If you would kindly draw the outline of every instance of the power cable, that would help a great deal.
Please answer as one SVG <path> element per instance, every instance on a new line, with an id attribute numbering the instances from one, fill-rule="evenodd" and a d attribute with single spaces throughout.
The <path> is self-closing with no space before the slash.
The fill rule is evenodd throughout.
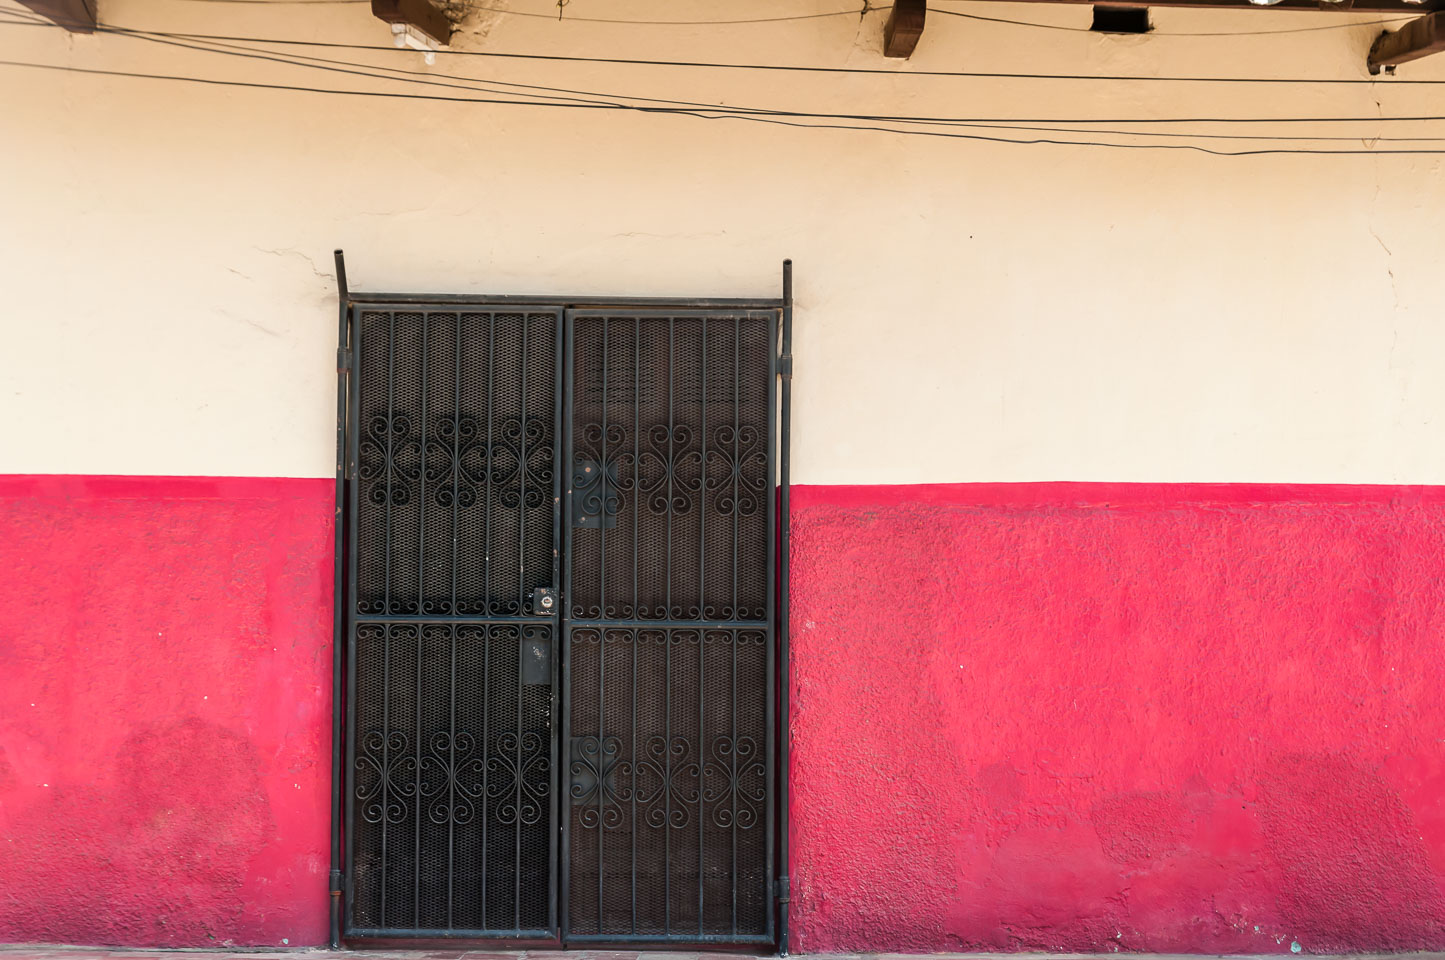
<path id="1" fill-rule="evenodd" d="M 917 70 L 821 66 L 789 64 L 752 64 L 720 62 L 593 57 L 470 50 L 436 50 L 437 55 L 564 62 L 716 69 L 797 72 L 842 75 L 876 75 L 905 78 L 933 77 L 989 79 L 1257 84 L 1378 85 L 1443 85 L 1445 80 L 1406 78 L 1306 78 L 1159 76 Z M 391 46 L 320 41 L 175 32 L 167 35 L 185 39 L 212 40 L 393 52 L 408 52 Z"/>
<path id="2" fill-rule="evenodd" d="M 1445 149 L 1351 149 L 1261 148 L 1235 151 L 1219 150 L 1194 144 L 1133 144 L 1041 138 L 1021 139 L 983 135 L 912 129 L 899 129 L 872 125 L 807 123 L 754 114 L 723 114 L 712 116 L 701 112 L 681 109 L 640 107 L 613 107 L 643 112 L 696 117 L 702 119 L 733 119 L 805 129 L 827 129 L 881 132 L 901 135 L 1020 145 L 1084 146 L 1116 149 L 1189 151 L 1223 157 L 1278 155 L 1340 155 L 1386 156 L 1393 155 L 1431 156 L 1445 155 Z M 515 101 L 392 92 L 351 90 L 173 75 L 110 70 L 0 59 L 0 66 L 47 70 L 93 75 L 159 80 L 217 86 L 391 99 L 527 106 L 541 108 L 585 109 L 589 107 L 608 108 L 602 104 L 580 104 Z"/>
<path id="3" fill-rule="evenodd" d="M 376 79 L 469 90 L 477 89 L 517 97 L 525 95 L 493 88 L 497 85 L 539 91 L 549 100 L 622 108 L 630 107 L 615 100 L 581 99 L 557 94 L 576 94 L 582 97 L 616 98 L 687 107 L 709 114 L 780 116 L 807 119 L 835 119 L 1038 132 L 1188 139 L 1259 141 L 1363 142 L 1445 142 L 1445 137 L 1348 136 L 1207 133 L 1143 130 L 1120 130 L 1024 125 L 1027 121 L 1014 122 L 1002 117 L 995 121 L 978 118 L 932 117 L 815 113 L 642 97 L 494 81 L 455 75 L 431 73 L 321 58 L 226 45 L 200 46 L 150 35 L 145 31 L 105 26 L 104 30 L 126 37 L 204 52 L 235 56 Z M 440 78 L 456 80 L 479 87 L 444 82 Z M 388 76 L 371 70 L 384 70 L 404 76 Z M 1096 122 L 1080 119 L 1072 122 Z"/>
<path id="4" fill-rule="evenodd" d="M 203 52 L 223 53 L 295 66 L 312 66 L 299 60 L 328 65 L 334 72 L 358 75 L 370 78 L 471 90 L 476 88 L 447 83 L 442 78 L 478 85 L 484 91 L 515 97 L 524 95 L 494 87 L 516 87 L 547 99 L 611 108 L 629 108 L 616 100 L 636 100 L 675 107 L 684 107 L 712 114 L 740 114 L 798 118 L 920 124 L 1010 127 L 1032 123 L 1143 124 L 1176 123 L 1343 123 L 1422 122 L 1445 120 L 1445 116 L 1377 117 L 1259 117 L 1131 118 L 1046 118 L 956 117 L 829 113 L 783 110 L 748 106 L 655 98 L 499 81 L 448 74 L 412 70 L 222 44 L 202 46 L 181 42 L 190 36 L 99 25 L 97 30 Z M 1324 140 L 1433 140 L 1437 138 L 1240 136 L 1196 134 L 1203 139 Z M 1068 130 L 1049 128 L 1028 128 L 1072 132 L 1110 133 L 1129 136 L 1160 135 L 1148 131 Z M 30 23 L 0 20 L 4 24 L 56 27 L 35 15 Z M 382 70 L 405 75 L 398 78 L 368 71 Z M 0 8 L 0 14 L 17 12 Z M 1192 134 L 1170 134 L 1181 137 Z"/>
<path id="5" fill-rule="evenodd" d="M 1417 18 L 1407 16 L 1398 18 L 1262 31 L 1230 31 L 1206 32 L 1148 30 L 1147 37 L 1232 37 L 1265 36 L 1380 26 L 1410 21 Z M 940 8 L 930 8 L 929 12 L 977 21 L 1070 32 L 1101 33 L 1091 28 L 1017 20 L 987 16 Z"/>

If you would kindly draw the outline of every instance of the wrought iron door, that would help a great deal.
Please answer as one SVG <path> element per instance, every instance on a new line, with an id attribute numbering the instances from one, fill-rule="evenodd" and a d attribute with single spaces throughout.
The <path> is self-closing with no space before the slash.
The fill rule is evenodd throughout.
<path id="1" fill-rule="evenodd" d="M 345 934 L 350 937 L 461 937 L 598 942 L 773 943 L 776 506 L 774 492 L 778 309 L 569 310 L 560 305 L 391 302 L 377 298 L 351 306 L 347 404 Z"/>
<path id="2" fill-rule="evenodd" d="M 563 930 L 568 941 L 772 942 L 773 716 L 774 397 L 777 312 L 573 310 L 567 313 L 567 500 L 564 687 L 567 731 L 563 826 L 567 851 Z"/>
<path id="3" fill-rule="evenodd" d="M 555 463 L 558 409 L 561 310 L 471 307 L 456 309 L 380 305 L 355 308 L 352 325 L 348 748 L 350 779 L 347 797 L 347 933 L 351 936 L 427 935 L 550 938 L 556 929 L 555 689 L 553 660 L 560 488 Z"/>

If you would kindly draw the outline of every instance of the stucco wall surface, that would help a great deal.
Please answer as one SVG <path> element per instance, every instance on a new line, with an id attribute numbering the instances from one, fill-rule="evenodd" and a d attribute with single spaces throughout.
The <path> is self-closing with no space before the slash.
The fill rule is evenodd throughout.
<path id="1" fill-rule="evenodd" d="M 326 942 L 330 775 L 331 491 L 326 481 L 62 478 L 0 478 L 0 563 L 9 584 L 0 607 L 0 906 L 0 942 L 62 942 L 151 946 L 314 945 Z"/>
<path id="2" fill-rule="evenodd" d="M 796 949 L 803 952 L 918 951 L 989 949 L 1250 953 L 1441 949 L 1445 943 L 1445 673 L 1439 638 L 1445 630 L 1445 498 L 1438 489 L 1217 487 L 1043 484 L 876 488 L 801 488 L 795 491 L 793 792 Z"/>
<path id="3" fill-rule="evenodd" d="M 559 90 L 809 112 L 1045 121 L 1032 126 L 1108 130 L 1107 118 L 1356 117 L 1362 124 L 1161 124 L 1154 132 L 1346 137 L 1323 142 L 1151 139 L 1221 149 L 1438 149 L 1442 144 L 1371 139 L 1439 136 L 1439 124 L 1374 122 L 1371 117 L 1439 115 L 1437 87 L 1366 81 L 1365 52 L 1381 29 L 1376 14 L 1156 10 L 1150 36 L 1091 35 L 1087 5 L 941 3 L 940 9 L 1075 28 L 1075 33 L 934 14 L 911 61 L 885 61 L 879 49 L 885 10 L 783 22 L 682 26 L 587 21 L 779 18 L 851 9 L 838 1 L 571 0 L 500 0 L 476 5 L 435 67 L 390 48 L 390 32 L 362 3 L 264 4 L 105 0 L 102 19 L 122 27 L 235 38 L 231 55 L 135 37 L 0 25 L 0 59 L 78 68 L 388 94 L 406 99 L 244 88 L 0 66 L 0 273 L 9 341 L 0 355 L 0 410 L 13 431 L 0 449 L 0 473 L 331 476 L 335 339 L 332 249 L 346 247 L 355 288 L 422 292 L 722 296 L 776 296 L 783 257 L 797 263 L 795 480 L 815 484 L 1046 480 L 1445 483 L 1439 412 L 1445 405 L 1445 288 L 1440 283 L 1441 156 L 1213 156 L 1187 151 L 1009 144 L 556 106 L 439 102 L 427 96 L 505 100 Z M 484 53 L 859 68 L 883 75 L 761 71 L 487 57 Z M 1020 79 L 907 75 L 921 71 L 1354 81 L 1333 85 Z M 952 127 L 951 134 L 1139 143 L 1121 136 Z M 1399 80 L 1445 80 L 1445 66 L 1434 57 L 1401 68 Z M 379 66 L 407 71 L 391 82 L 340 72 Z M 245 37 L 361 46 L 270 46 Z M 338 63 L 283 64 L 264 58 L 298 54 Z"/>

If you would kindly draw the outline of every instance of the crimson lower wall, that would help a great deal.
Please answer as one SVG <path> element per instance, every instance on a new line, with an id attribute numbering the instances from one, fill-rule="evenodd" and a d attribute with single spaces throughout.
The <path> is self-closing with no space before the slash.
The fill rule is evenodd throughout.
<path id="1" fill-rule="evenodd" d="M 796 949 L 806 951 L 1009 949 L 1253 952 L 1439 949 L 1445 944 L 1445 499 L 1438 489 L 1027 484 L 886 488 L 800 488 L 794 493 L 794 833 Z"/>
<path id="2" fill-rule="evenodd" d="M 1030 484 L 796 489 L 794 496 L 794 950 L 818 951 L 993 949 L 1260 951 L 1445 948 L 1445 580 L 1445 492 L 1439 489 Z M 0 479 L 0 664 L 0 940 L 169 945 L 320 943 L 326 938 L 330 687 L 331 486 L 329 481 L 35 477 Z"/>
<path id="3" fill-rule="evenodd" d="M 332 498 L 330 481 L 35 477 L 0 479 L 0 569 L 6 572 L 0 622 L 0 941 L 149 945 L 318 944 L 326 941 L 329 844 Z"/>

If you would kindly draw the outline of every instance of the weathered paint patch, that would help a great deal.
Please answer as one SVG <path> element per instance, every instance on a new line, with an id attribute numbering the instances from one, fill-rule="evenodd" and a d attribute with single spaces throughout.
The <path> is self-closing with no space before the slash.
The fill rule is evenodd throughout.
<path id="1" fill-rule="evenodd" d="M 794 949 L 803 952 L 990 950 L 1260 952 L 1440 949 L 1445 946 L 1445 540 L 1445 492 L 1431 488 L 1021 484 L 799 489 L 794 492 Z"/>
<path id="2" fill-rule="evenodd" d="M 0 929 L 0 941 L 184 946 L 318 944 L 326 941 L 330 738 L 331 485 L 323 480 L 15 477 L 0 479 L 0 568 L 8 571 L 0 608 Z"/>

